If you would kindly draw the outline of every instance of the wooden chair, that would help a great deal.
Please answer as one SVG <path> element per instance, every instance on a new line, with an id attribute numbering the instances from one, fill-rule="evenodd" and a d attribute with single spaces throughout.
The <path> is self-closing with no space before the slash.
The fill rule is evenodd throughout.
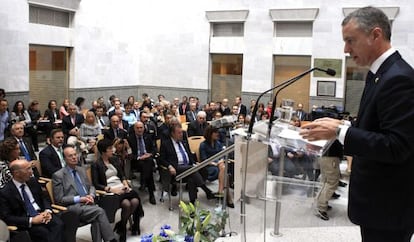
<path id="1" fill-rule="evenodd" d="M 164 166 L 159 164 L 159 162 L 157 162 L 159 172 L 160 176 L 161 184 L 162 188 L 161 189 L 160 202 L 164 203 L 164 192 L 167 192 L 168 196 L 169 204 L 169 210 L 172 211 L 173 209 L 172 205 L 171 192 L 171 176 L 167 167 Z M 157 152 L 156 158 L 159 157 L 159 153 L 161 142 L 161 140 L 159 139 L 157 140 L 156 141 Z"/>
<path id="2" fill-rule="evenodd" d="M 197 162 L 201 162 L 200 154 L 199 149 L 200 144 L 206 139 L 202 136 L 190 136 L 192 137 L 188 137 L 188 141 L 190 148 L 191 152 L 195 154 L 197 159 Z"/>
<path id="3" fill-rule="evenodd" d="M 185 123 L 181 123 L 182 129 L 183 131 L 187 132 L 188 127 L 189 123 L 190 122 L 183 122 Z"/>

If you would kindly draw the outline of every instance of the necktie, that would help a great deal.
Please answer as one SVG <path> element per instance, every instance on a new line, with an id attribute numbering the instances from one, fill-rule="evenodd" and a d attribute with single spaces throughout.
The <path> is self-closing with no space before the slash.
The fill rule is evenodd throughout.
<path id="1" fill-rule="evenodd" d="M 114 131 L 115 138 L 117 138 L 119 133 L 119 129 L 117 127 Z"/>
<path id="2" fill-rule="evenodd" d="M 63 157 L 62 147 L 60 147 L 57 151 L 60 161 L 62 167 L 66 167 L 64 166 L 66 165 Z"/>
<path id="3" fill-rule="evenodd" d="M 138 142 L 139 156 L 141 156 L 145 153 L 145 149 L 143 139 L 141 135 L 139 138 L 138 136 Z"/>
<path id="4" fill-rule="evenodd" d="M 86 195 L 86 192 L 84 187 L 81 182 L 79 176 L 78 178 L 76 170 L 72 170 L 72 171 L 74 178 L 77 190 L 80 196 L 82 197 Z"/>
<path id="5" fill-rule="evenodd" d="M 30 200 L 28 195 L 25 190 L 25 184 L 22 184 L 20 187 L 23 198 L 27 211 L 28 215 L 31 217 L 33 217 L 37 215 L 38 213 L 33 206 Z"/>
<path id="6" fill-rule="evenodd" d="M 366 98 L 370 88 L 373 85 L 371 85 L 373 80 L 375 76 L 373 72 L 369 71 L 367 74 L 366 79 L 366 81 L 363 93 L 361 100 L 361 105 L 365 100 Z"/>
<path id="7" fill-rule="evenodd" d="M 99 120 L 103 128 L 105 125 L 105 124 L 102 118 L 99 119 Z"/>
<path id="8" fill-rule="evenodd" d="M 183 148 L 181 144 L 182 143 L 178 141 L 177 144 L 179 148 L 179 151 L 181 155 L 183 158 L 183 163 L 184 165 L 188 165 L 188 160 L 187 155 Z"/>
<path id="9" fill-rule="evenodd" d="M 31 161 L 31 158 L 27 149 L 22 139 L 19 139 L 20 149 L 24 156 L 27 161 Z"/>

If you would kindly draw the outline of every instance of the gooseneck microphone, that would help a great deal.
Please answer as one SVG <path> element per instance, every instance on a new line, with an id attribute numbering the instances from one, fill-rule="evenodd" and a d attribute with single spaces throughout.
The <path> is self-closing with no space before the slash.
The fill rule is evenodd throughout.
<path id="1" fill-rule="evenodd" d="M 298 80 L 302 78 L 311 72 L 315 71 L 316 70 L 324 72 L 329 75 L 333 77 L 336 73 L 337 72 L 334 70 L 329 68 L 325 70 L 325 69 L 314 67 L 294 77 L 275 86 L 267 90 L 259 95 L 255 104 L 249 126 L 247 134 L 249 138 L 252 134 L 253 126 L 254 124 L 260 98 L 265 94 L 278 88 L 280 88 L 275 95 L 274 99 L 272 104 L 271 115 L 269 118 L 269 126 L 270 128 L 274 119 L 274 113 L 276 106 L 276 99 L 279 92 L 288 86 L 292 84 Z"/>

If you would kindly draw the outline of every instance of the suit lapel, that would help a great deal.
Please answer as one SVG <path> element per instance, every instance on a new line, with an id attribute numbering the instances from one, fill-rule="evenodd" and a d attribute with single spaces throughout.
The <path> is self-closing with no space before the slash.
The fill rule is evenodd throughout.
<path id="1" fill-rule="evenodd" d="M 361 101 L 358 114 L 358 118 L 356 123 L 356 127 L 360 126 L 359 125 L 359 120 L 361 120 L 360 116 L 363 116 L 366 109 L 369 104 L 375 95 L 375 91 L 382 78 L 384 74 L 394 63 L 400 59 L 401 59 L 401 55 L 397 51 L 391 55 L 383 62 L 378 70 L 371 79 L 372 80 L 369 80 L 364 89 L 364 93 L 362 98 Z"/>
<path id="2" fill-rule="evenodd" d="M 66 182 L 66 184 L 70 184 L 75 191 L 77 191 L 73 176 L 71 175 L 73 174 L 70 174 L 69 170 L 65 168 L 64 171 L 64 180 L 66 180 L 65 184 Z"/>

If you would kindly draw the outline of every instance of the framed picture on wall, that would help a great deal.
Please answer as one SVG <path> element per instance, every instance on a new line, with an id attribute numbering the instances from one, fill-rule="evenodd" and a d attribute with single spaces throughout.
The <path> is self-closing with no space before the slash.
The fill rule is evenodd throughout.
<path id="1" fill-rule="evenodd" d="M 336 82 L 334 81 L 317 81 L 317 96 L 322 96 L 335 97 L 336 93 Z"/>

